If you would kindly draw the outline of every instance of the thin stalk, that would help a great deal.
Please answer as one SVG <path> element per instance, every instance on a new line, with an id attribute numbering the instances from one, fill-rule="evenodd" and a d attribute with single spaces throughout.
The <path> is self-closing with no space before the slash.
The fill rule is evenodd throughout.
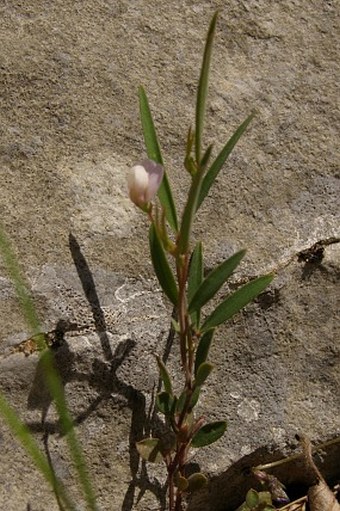
<path id="1" fill-rule="evenodd" d="M 179 256 L 177 259 L 177 276 L 179 291 L 178 304 L 178 308 L 180 332 L 179 331 L 180 339 L 180 346 L 182 367 L 185 372 L 186 376 L 186 381 L 188 381 L 187 362 L 187 314 L 186 291 L 186 285 L 188 270 L 188 258 L 186 254 L 183 256 Z"/>
<path id="2" fill-rule="evenodd" d="M 256 466 L 253 470 L 265 470 L 269 469 L 274 468 L 283 464 L 285 464 L 300 458 L 303 457 L 303 452 L 299 452 L 299 453 L 294 454 L 278 460 L 264 464 Z M 340 437 L 336 438 L 319 444 L 311 448 L 313 453 L 319 451 L 317 450 L 323 449 L 329 446 L 340 442 Z"/>
<path id="3" fill-rule="evenodd" d="M 192 391 L 194 358 L 193 358 L 194 350 L 190 319 L 188 311 L 187 292 L 187 284 L 189 268 L 189 255 L 187 251 L 183 254 L 177 255 L 176 265 L 178 286 L 178 314 L 181 360 L 185 381 L 184 386 L 187 396 L 182 410 L 179 417 L 176 421 L 176 430 L 173 428 L 177 438 L 177 442 L 176 451 L 171 462 L 167 463 L 168 479 L 169 511 L 182 511 L 182 505 L 183 491 L 175 487 L 174 476 L 176 472 L 183 476 L 183 469 L 186 463 L 190 437 L 183 441 L 181 427 L 185 424 L 191 399 Z"/>
<path id="4" fill-rule="evenodd" d="M 174 507 L 174 475 L 172 472 L 168 477 L 169 496 L 169 510 L 172 511 Z"/>

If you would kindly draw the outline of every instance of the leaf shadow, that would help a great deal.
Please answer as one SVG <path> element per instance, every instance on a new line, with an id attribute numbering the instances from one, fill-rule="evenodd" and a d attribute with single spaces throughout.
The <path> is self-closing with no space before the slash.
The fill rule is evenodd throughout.
<path id="1" fill-rule="evenodd" d="M 154 478 L 150 480 L 145 462 L 140 458 L 135 445 L 140 440 L 152 434 L 164 435 L 165 431 L 164 426 L 157 415 L 154 408 L 154 397 L 147 411 L 146 406 L 146 400 L 142 391 L 121 380 L 117 374 L 118 369 L 131 353 L 136 345 L 136 341 L 129 338 L 121 341 L 113 353 L 107 333 L 107 326 L 91 271 L 75 237 L 70 233 L 69 240 L 70 250 L 83 290 L 91 309 L 94 322 L 94 329 L 99 338 L 103 353 L 104 360 L 95 359 L 92 364 L 92 370 L 89 374 L 77 372 L 74 367 L 75 363 L 75 356 L 69 348 L 64 336 L 67 330 L 63 320 L 58 321 L 56 327 L 59 337 L 58 342 L 50 348 L 54 351 L 55 363 L 61 378 L 64 387 L 69 383 L 74 381 L 87 383 L 97 394 L 94 400 L 89 403 L 85 410 L 78 414 L 74 419 L 75 426 L 82 424 L 94 413 L 103 402 L 110 400 L 116 401 L 119 405 L 124 397 L 124 404 L 131 412 L 131 417 L 129 437 L 129 462 L 131 479 L 125 493 L 121 511 L 131 511 L 136 500 L 139 501 L 147 491 L 153 493 L 159 503 L 160 511 L 165 510 L 166 502 L 166 489 L 163 484 Z M 32 421 L 27 424 L 32 432 L 43 434 L 45 450 L 48 459 L 52 460 L 49 451 L 49 436 L 57 434 L 61 436 L 65 433 L 61 431 L 59 422 L 47 419 L 48 412 L 52 402 L 48 389 L 44 382 L 44 362 L 40 360 L 37 366 L 33 383 L 28 396 L 28 409 L 41 409 L 41 421 Z M 174 333 L 170 330 L 166 344 L 163 359 L 167 358 L 170 351 Z"/>

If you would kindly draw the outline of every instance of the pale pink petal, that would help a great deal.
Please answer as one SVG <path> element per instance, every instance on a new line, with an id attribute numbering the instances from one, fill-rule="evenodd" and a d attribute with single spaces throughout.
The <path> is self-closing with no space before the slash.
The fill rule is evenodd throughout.
<path id="1" fill-rule="evenodd" d="M 163 178 L 164 172 L 163 166 L 151 160 L 144 160 L 142 163 L 149 177 L 149 183 L 147 188 L 145 197 L 147 202 L 152 200 L 156 194 L 161 184 Z"/>
<path id="2" fill-rule="evenodd" d="M 149 183 L 149 177 L 143 165 L 137 163 L 129 172 L 127 177 L 129 192 L 130 199 L 137 205 L 141 205 L 147 202 L 145 198 Z"/>
<path id="3" fill-rule="evenodd" d="M 142 206 L 151 201 L 156 194 L 163 179 L 164 171 L 162 166 L 151 160 L 144 160 L 136 164 L 128 173 L 127 177 L 130 199 L 138 206 Z"/>

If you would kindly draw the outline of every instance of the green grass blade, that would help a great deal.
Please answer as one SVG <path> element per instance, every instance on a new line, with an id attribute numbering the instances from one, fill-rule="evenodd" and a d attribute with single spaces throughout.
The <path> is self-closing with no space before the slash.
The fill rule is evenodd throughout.
<path id="1" fill-rule="evenodd" d="M 246 252 L 245 250 L 241 250 L 229 258 L 212 271 L 208 275 L 196 291 L 189 303 L 189 313 L 199 310 L 214 296 L 239 264 Z"/>
<path id="2" fill-rule="evenodd" d="M 140 114 L 143 132 L 148 158 L 162 165 L 163 165 L 163 160 L 153 120 L 146 93 L 143 87 L 139 86 L 139 98 Z M 171 228 L 176 232 L 178 231 L 178 224 L 176 210 L 172 195 L 168 178 L 166 172 L 164 172 L 164 176 L 158 192 L 158 196 L 165 211 L 165 214 Z"/>
<path id="3" fill-rule="evenodd" d="M 243 134 L 254 117 L 256 112 L 254 112 L 245 119 L 245 120 L 237 129 L 220 152 L 210 167 L 206 174 L 204 178 L 201 186 L 200 193 L 197 204 L 197 209 L 199 208 L 205 198 L 208 194 L 211 187 L 219 173 L 222 167 L 226 161 L 233 149 Z"/>
<path id="4" fill-rule="evenodd" d="M 201 163 L 201 154 L 202 136 L 204 123 L 206 99 L 207 95 L 210 63 L 211 59 L 212 47 L 218 12 L 216 12 L 211 20 L 207 36 L 204 53 L 197 94 L 196 111 L 195 141 L 195 154 L 197 166 L 199 167 Z"/>
<path id="5" fill-rule="evenodd" d="M 270 283 L 275 275 L 269 274 L 255 279 L 241 287 L 219 305 L 205 321 L 201 329 L 202 333 L 217 326 L 231 318 L 231 317 L 259 295 Z"/>
<path id="6" fill-rule="evenodd" d="M 0 392 L 0 414 L 12 433 L 19 441 L 31 458 L 35 465 L 51 486 L 53 490 L 67 508 L 70 511 L 76 511 L 76 507 L 68 495 L 62 483 L 56 476 L 43 453 L 26 425 L 21 420 L 13 409 L 4 397 Z"/>
<path id="7" fill-rule="evenodd" d="M 63 429 L 67 434 L 67 440 L 72 458 L 79 476 L 79 479 L 83 489 L 85 498 L 91 511 L 96 511 L 95 498 L 86 469 L 84 457 L 73 427 L 73 422 L 70 416 L 66 403 L 63 386 L 59 375 L 55 367 L 53 353 L 48 349 L 43 351 L 40 360 L 46 382 L 57 409 Z M 0 253 L 2 254 L 7 271 L 13 282 L 20 304 L 25 316 L 26 321 L 33 333 L 41 331 L 40 321 L 24 280 L 21 274 L 14 252 L 11 247 L 9 241 L 1 228 L 0 231 Z M 41 349 L 46 348 L 43 335 L 38 335 L 36 339 Z"/>
<path id="8" fill-rule="evenodd" d="M 188 280 L 188 302 L 190 303 L 197 290 L 200 286 L 202 282 L 203 278 L 203 264 L 202 243 L 198 242 L 193 250 L 190 262 Z M 200 319 L 200 310 L 196 309 L 191 315 L 191 319 L 193 324 L 198 327 Z"/>
<path id="9" fill-rule="evenodd" d="M 47 385 L 55 403 L 60 420 L 62 431 L 66 435 L 66 439 L 72 460 L 76 469 L 78 476 L 89 510 L 93 511 L 97 511 L 96 498 L 89 477 L 83 452 L 75 431 L 73 420 L 69 412 L 67 405 L 63 386 L 59 375 L 55 366 L 53 353 L 49 350 L 47 350 L 41 354 L 41 361 Z"/>
<path id="10" fill-rule="evenodd" d="M 165 253 L 155 227 L 152 223 L 149 232 L 149 240 L 152 263 L 157 277 L 162 289 L 171 302 L 176 306 L 178 301 L 178 290 L 174 276 L 169 264 Z"/>

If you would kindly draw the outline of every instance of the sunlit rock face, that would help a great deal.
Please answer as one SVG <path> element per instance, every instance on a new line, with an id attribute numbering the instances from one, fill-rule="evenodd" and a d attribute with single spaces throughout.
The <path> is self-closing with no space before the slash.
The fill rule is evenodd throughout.
<path id="1" fill-rule="evenodd" d="M 54 349 L 101 510 L 158 511 L 164 502 L 162 465 L 143 468 L 133 444 L 149 433 L 158 376 L 154 355 L 167 354 L 172 377 L 179 375 L 178 342 L 169 335 L 171 308 L 158 288 L 148 256 L 147 221 L 129 199 L 126 184 L 127 170 L 146 157 L 138 116 L 137 88 L 141 83 L 147 90 L 175 199 L 182 207 L 190 178 L 183 167 L 185 136 L 194 119 L 195 93 L 206 29 L 214 7 L 220 7 L 212 64 L 204 145 L 214 142 L 213 157 L 254 108 L 258 115 L 235 149 L 201 209 L 194 227 L 194 238 L 203 240 L 207 271 L 241 248 L 248 248 L 247 255 L 231 281 L 231 288 L 269 270 L 277 274 L 269 290 L 217 333 L 210 358 L 216 366 L 202 395 L 199 413 L 212 420 L 228 420 L 228 431 L 218 443 L 193 454 L 192 462 L 220 483 L 190 502 L 190 510 L 228 511 L 242 502 L 235 489 L 233 502 L 225 493 L 227 473 L 249 456 L 249 464 L 272 448 L 288 454 L 296 431 L 306 432 L 316 443 L 339 435 L 339 373 L 338 329 L 339 223 L 338 124 L 334 107 L 337 101 L 336 7 L 334 2 L 309 2 L 229 1 L 228 5 L 158 1 L 156 10 L 149 2 L 83 2 L 81 8 L 65 0 L 56 3 L 38 2 L 5 3 L 1 17 L 1 88 L 4 107 L 1 112 L 0 219 L 12 241 L 40 315 L 43 330 L 53 339 L 57 330 L 63 339 Z M 27 341 L 31 336 L 2 262 L 0 266 L 0 388 L 32 430 L 42 449 L 48 449 L 56 471 L 82 507 L 83 500 L 75 486 L 65 438 L 59 435 L 57 414 L 41 379 L 37 354 Z M 1 422 L 0 437 L 0 508 L 10 511 L 47 509 L 57 511 L 51 492 Z M 164 425 L 157 418 L 154 429 L 162 435 Z M 224 287 L 218 299 L 230 292 Z"/>

